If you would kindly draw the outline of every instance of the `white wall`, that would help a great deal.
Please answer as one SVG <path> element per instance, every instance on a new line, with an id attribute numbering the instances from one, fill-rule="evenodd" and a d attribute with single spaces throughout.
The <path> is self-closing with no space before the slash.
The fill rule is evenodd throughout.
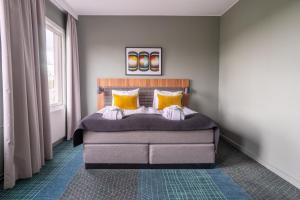
<path id="1" fill-rule="evenodd" d="M 246 153 L 295 185 L 300 188 L 300 61 L 300 0 L 294 0 L 288 1 L 284 0 L 242 0 L 221 18 L 220 61 L 219 102 L 219 121 L 225 129 L 224 135 L 235 143 Z"/>
<path id="2" fill-rule="evenodd" d="M 50 112 L 51 130 L 51 134 L 52 138 L 51 139 L 53 144 L 62 139 L 66 136 L 66 116 L 65 109 L 64 107 L 61 109 L 53 110 Z"/>

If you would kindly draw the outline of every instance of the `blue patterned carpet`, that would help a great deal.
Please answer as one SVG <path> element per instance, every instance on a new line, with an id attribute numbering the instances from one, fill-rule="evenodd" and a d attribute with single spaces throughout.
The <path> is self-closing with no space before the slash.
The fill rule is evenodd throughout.
<path id="1" fill-rule="evenodd" d="M 14 188 L 9 190 L 2 190 L 3 187 L 1 183 L 0 195 L 0 199 L 12 199 L 16 200 L 27 199 L 27 200 L 32 199 L 42 200 L 43 199 L 58 199 L 63 193 L 67 185 L 72 179 L 78 170 L 82 165 L 82 148 L 81 146 L 74 148 L 73 147 L 71 142 L 64 142 L 54 148 L 54 159 L 50 161 L 47 161 L 45 165 L 38 174 L 29 179 L 19 180 Z"/>
<path id="2" fill-rule="evenodd" d="M 216 169 L 177 169 L 169 170 L 171 169 L 163 170 L 160 169 L 156 170 L 141 170 L 140 173 L 139 182 L 138 199 L 147 200 L 159 199 L 178 200 L 186 199 L 189 200 L 208 199 L 223 200 L 230 199 L 243 200 L 250 199 L 246 193 L 227 176 L 223 174 L 220 170 Z"/>
<path id="3" fill-rule="evenodd" d="M 230 177 L 226 175 L 219 169 L 133 169 L 115 170 L 103 169 L 85 170 L 83 166 L 82 157 L 82 146 L 73 148 L 71 142 L 65 142 L 54 148 L 54 159 L 46 163 L 41 172 L 33 176 L 33 178 L 19 181 L 14 189 L 0 191 L 0 199 L 36 199 L 40 200 L 63 199 L 109 199 L 144 200 L 179 200 L 214 199 L 218 200 L 225 199 L 250 199 L 247 193 L 236 184 Z"/>

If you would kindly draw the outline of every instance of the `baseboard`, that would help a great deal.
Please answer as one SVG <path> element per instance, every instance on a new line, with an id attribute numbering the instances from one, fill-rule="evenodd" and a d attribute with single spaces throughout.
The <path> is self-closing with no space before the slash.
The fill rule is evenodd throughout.
<path id="1" fill-rule="evenodd" d="M 300 180 L 295 179 L 295 178 L 282 170 L 279 169 L 273 165 L 266 162 L 264 160 L 258 159 L 248 150 L 240 145 L 230 138 L 225 136 L 226 135 L 221 135 L 222 138 L 229 143 L 242 152 L 265 167 L 280 177 L 293 185 L 299 189 L 300 189 Z"/>
<path id="2" fill-rule="evenodd" d="M 60 139 L 53 143 L 52 142 L 52 147 L 54 147 L 66 140 L 66 137 L 64 137 Z"/>

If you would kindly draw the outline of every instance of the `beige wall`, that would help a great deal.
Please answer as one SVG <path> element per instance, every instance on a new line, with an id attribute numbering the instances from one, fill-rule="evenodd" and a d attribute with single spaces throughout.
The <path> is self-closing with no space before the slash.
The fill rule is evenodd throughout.
<path id="1" fill-rule="evenodd" d="M 300 114 L 300 1 L 296 0 L 250 0 L 242 0 L 221 18 L 220 65 L 219 104 L 219 120 L 222 126 L 227 130 L 224 135 L 240 146 L 243 151 L 291 182 L 300 187 Z"/>
<path id="2" fill-rule="evenodd" d="M 81 82 L 82 109 L 83 115 L 96 111 L 96 77 L 125 77 L 125 46 L 156 47 L 163 47 L 163 76 L 158 78 L 188 78 L 192 80 L 192 92 L 191 107 L 197 109 L 213 118 L 217 118 L 218 94 L 218 83 L 219 69 L 218 65 L 219 49 L 219 17 L 127 17 L 121 16 L 117 17 L 93 16 L 80 16 L 78 25 L 79 43 L 79 51 Z"/>

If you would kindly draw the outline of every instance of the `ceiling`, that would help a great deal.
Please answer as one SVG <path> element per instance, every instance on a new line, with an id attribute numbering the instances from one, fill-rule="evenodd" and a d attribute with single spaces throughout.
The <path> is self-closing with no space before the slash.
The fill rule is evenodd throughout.
<path id="1" fill-rule="evenodd" d="M 56 0 L 56 1 L 72 10 L 77 15 L 130 15 L 171 16 L 221 16 L 236 3 L 239 1 L 237 0 Z"/>

